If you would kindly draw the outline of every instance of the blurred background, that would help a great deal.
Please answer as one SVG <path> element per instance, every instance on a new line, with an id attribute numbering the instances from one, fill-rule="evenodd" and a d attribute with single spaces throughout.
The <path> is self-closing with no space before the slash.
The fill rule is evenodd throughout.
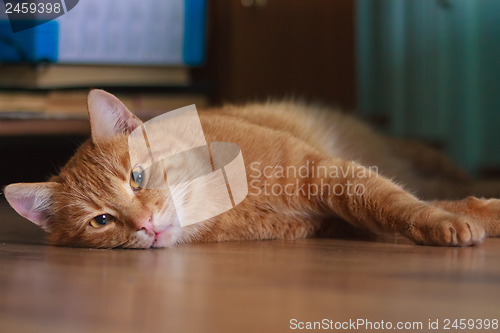
<path id="1" fill-rule="evenodd" d="M 444 151 L 477 177 L 500 176 L 500 132 L 495 128 L 500 119 L 500 2 L 496 0 L 167 0 L 163 1 L 85 0 L 62 12 L 55 20 L 14 33 L 3 3 L 0 3 L 0 147 L 1 161 L 0 186 L 13 182 L 41 181 L 57 171 L 89 134 L 85 98 L 89 88 L 103 88 L 117 95 L 140 117 L 147 119 L 175 108 L 195 103 L 198 108 L 225 103 L 239 103 L 270 98 L 296 97 L 333 106 L 355 114 L 389 134 L 422 140 Z"/>

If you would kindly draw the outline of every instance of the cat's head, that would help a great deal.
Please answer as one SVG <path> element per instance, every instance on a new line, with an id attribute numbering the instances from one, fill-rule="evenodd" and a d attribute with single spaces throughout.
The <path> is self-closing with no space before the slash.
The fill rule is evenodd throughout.
<path id="1" fill-rule="evenodd" d="M 52 177 L 49 182 L 37 183 L 21 183 L 8 185 L 4 192 L 9 203 L 19 214 L 47 231 L 50 244 L 106 248 L 121 247 L 142 248 L 171 246 L 187 240 L 196 235 L 199 226 L 190 226 L 181 228 L 167 191 L 159 189 L 143 189 L 142 183 L 147 176 L 140 165 L 131 165 L 128 146 L 128 134 L 143 123 L 135 116 L 114 96 L 101 90 L 92 90 L 88 97 L 88 109 L 91 127 L 91 138 L 80 147 L 76 153 L 62 169 L 59 175 Z"/>

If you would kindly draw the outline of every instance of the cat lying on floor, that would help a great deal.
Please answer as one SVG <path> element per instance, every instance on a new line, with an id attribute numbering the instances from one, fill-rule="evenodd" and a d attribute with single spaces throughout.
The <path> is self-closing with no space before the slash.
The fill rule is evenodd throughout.
<path id="1" fill-rule="evenodd" d="M 59 173 L 48 182 L 10 184 L 4 191 L 7 200 L 18 213 L 47 231 L 50 243 L 56 245 L 108 248 L 120 247 L 129 248 L 171 247 L 179 243 L 234 240 L 293 239 L 312 236 L 343 223 L 368 232 L 401 234 L 419 244 L 454 246 L 478 245 L 486 236 L 500 236 L 500 200 L 470 197 L 456 201 L 423 201 L 430 200 L 454 199 L 472 194 L 490 197 L 500 193 L 498 184 L 471 182 L 463 171 L 438 152 L 419 144 L 384 137 L 347 115 L 328 109 L 287 102 L 230 106 L 198 112 L 207 142 L 223 141 L 236 143 L 241 149 L 248 180 L 248 195 L 236 207 L 203 222 L 181 227 L 169 193 L 164 189 L 145 189 L 142 185 L 148 175 L 140 165 L 131 165 L 127 141 L 130 133 L 143 123 L 128 110 L 115 96 L 101 90 L 92 90 L 87 100 L 92 134 Z M 211 208 L 201 201 L 197 208 L 201 211 Z M 190 200 L 189 193 L 184 193 L 184 200 Z"/>

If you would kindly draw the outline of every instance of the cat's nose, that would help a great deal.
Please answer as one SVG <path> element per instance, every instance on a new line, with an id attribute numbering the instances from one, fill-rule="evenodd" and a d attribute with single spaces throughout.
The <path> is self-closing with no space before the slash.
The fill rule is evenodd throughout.
<path id="1" fill-rule="evenodd" d="M 137 230 L 143 230 L 148 234 L 154 234 L 154 227 L 152 222 L 152 218 L 153 217 L 149 216 L 146 218 L 138 219 L 134 221 L 134 226 L 135 226 Z"/>

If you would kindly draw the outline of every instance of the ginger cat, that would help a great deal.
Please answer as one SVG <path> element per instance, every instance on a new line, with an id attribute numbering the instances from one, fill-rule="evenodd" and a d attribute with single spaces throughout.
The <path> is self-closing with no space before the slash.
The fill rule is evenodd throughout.
<path id="1" fill-rule="evenodd" d="M 293 239 L 312 236 L 327 230 L 335 232 L 338 225 L 350 225 L 354 230 L 379 233 L 399 233 L 419 244 L 454 246 L 478 245 L 486 236 L 500 236 L 500 200 L 470 197 L 456 201 L 423 201 L 433 199 L 456 199 L 470 194 L 492 196 L 499 194 L 500 185 L 491 183 L 480 184 L 470 181 L 465 173 L 437 151 L 412 142 L 384 137 L 347 115 L 329 109 L 288 102 L 228 106 L 199 112 L 202 127 L 208 142 L 222 141 L 236 143 L 241 149 L 247 174 L 248 196 L 234 208 L 203 222 L 181 227 L 169 193 L 160 189 L 144 189 L 141 185 L 147 174 L 137 165 L 130 165 L 127 136 L 141 123 L 115 96 L 101 90 L 92 90 L 87 100 L 92 134 L 59 173 L 47 182 L 10 184 L 4 191 L 9 204 L 21 215 L 47 231 L 50 243 L 56 245 L 108 248 L 147 248 L 170 247 L 180 243 L 215 241 L 271 239 Z M 210 209 L 202 201 L 197 209 Z M 184 200 L 189 200 L 189 193 L 185 193 Z"/>

